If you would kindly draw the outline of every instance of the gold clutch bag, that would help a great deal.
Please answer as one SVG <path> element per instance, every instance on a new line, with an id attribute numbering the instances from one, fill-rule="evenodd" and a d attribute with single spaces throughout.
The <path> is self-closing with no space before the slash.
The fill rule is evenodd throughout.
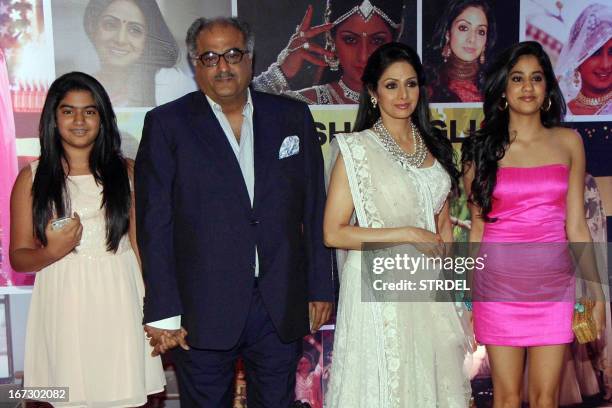
<path id="1" fill-rule="evenodd" d="M 593 300 L 583 300 L 575 304 L 572 325 L 573 331 L 579 343 L 584 344 L 596 340 L 597 336 L 597 332 L 595 322 L 594 323 L 592 312 L 594 304 Z"/>

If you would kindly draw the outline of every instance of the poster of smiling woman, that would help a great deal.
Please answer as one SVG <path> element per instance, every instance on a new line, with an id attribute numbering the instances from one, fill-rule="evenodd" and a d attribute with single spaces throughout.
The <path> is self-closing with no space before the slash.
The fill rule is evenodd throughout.
<path id="1" fill-rule="evenodd" d="M 484 0 L 432 0 L 423 3 L 423 61 L 428 75 L 430 103 L 482 103 L 482 89 L 485 71 L 495 55 L 518 40 L 518 25 L 519 19 L 518 0 L 506 1 Z"/>
<path id="2" fill-rule="evenodd" d="M 196 89 L 183 40 L 187 28 L 195 16 L 231 15 L 231 3 L 226 0 L 181 0 L 181 7 L 173 7 L 177 3 L 167 0 L 91 0 L 87 1 L 57 0 L 52 2 L 53 28 L 56 76 L 76 69 L 93 75 L 104 85 L 115 107 L 152 107 L 172 100 Z"/>

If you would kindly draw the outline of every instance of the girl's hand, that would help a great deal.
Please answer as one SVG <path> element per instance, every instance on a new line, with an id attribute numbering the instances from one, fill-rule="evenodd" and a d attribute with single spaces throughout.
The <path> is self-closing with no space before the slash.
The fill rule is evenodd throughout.
<path id="1" fill-rule="evenodd" d="M 59 260 L 65 256 L 80 244 L 83 230 L 79 215 L 75 212 L 71 221 L 59 229 L 52 229 L 51 225 L 53 220 L 50 220 L 46 227 L 45 234 L 46 232 L 47 241 L 46 250 L 55 260 Z"/>

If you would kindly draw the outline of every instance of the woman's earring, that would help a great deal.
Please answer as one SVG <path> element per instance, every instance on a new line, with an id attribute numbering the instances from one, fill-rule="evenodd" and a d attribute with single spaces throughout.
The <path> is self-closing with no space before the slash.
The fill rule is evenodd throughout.
<path id="1" fill-rule="evenodd" d="M 449 36 L 447 33 L 445 37 L 446 41 L 445 44 L 442 50 L 441 54 L 443 58 L 444 63 L 446 63 L 451 54 L 451 51 L 449 43 L 450 41 Z"/>
<path id="2" fill-rule="evenodd" d="M 336 54 L 336 50 L 335 43 L 329 32 L 326 32 L 325 51 L 330 51 L 334 54 L 331 58 L 324 54 L 324 60 L 329 67 L 331 71 L 339 71 L 339 60 Z"/>
<path id="3" fill-rule="evenodd" d="M 573 87 L 578 90 L 581 88 L 582 81 L 580 73 L 577 69 L 575 69 L 573 74 L 572 83 Z"/>
<path id="4" fill-rule="evenodd" d="M 480 65 L 484 65 L 486 61 L 485 57 L 486 47 L 486 41 L 485 44 L 484 43 L 483 48 L 479 58 L 479 61 Z"/>
<path id="5" fill-rule="evenodd" d="M 503 111 L 507 109 L 508 109 L 508 103 L 507 99 L 503 96 L 502 97 L 503 102 L 500 102 L 499 106 L 498 104 L 498 110 Z M 502 103 L 504 103 L 503 107 L 502 104 Z"/>
<path id="6" fill-rule="evenodd" d="M 372 104 L 374 109 L 378 108 L 377 107 L 377 99 L 373 96 L 371 96 L 370 100 Z"/>
<path id="7" fill-rule="evenodd" d="M 543 104 L 540 109 L 544 111 L 544 112 L 548 112 L 550 110 L 552 103 L 552 101 L 549 95 L 548 98 L 548 103 L 545 109 Z"/>
<path id="8" fill-rule="evenodd" d="M 449 45 L 447 40 L 447 42 L 443 48 L 442 53 L 441 52 L 443 59 L 444 63 L 446 63 L 451 54 L 451 50 Z"/>

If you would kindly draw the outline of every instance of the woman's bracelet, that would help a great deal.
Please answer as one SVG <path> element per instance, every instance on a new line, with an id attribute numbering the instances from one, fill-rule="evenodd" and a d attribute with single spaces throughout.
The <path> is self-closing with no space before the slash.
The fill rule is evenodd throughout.
<path id="1" fill-rule="evenodd" d="M 466 310 L 471 312 L 473 309 L 473 305 L 471 299 L 466 298 L 465 293 L 466 292 L 460 292 L 456 294 L 458 302 L 462 302 Z"/>

